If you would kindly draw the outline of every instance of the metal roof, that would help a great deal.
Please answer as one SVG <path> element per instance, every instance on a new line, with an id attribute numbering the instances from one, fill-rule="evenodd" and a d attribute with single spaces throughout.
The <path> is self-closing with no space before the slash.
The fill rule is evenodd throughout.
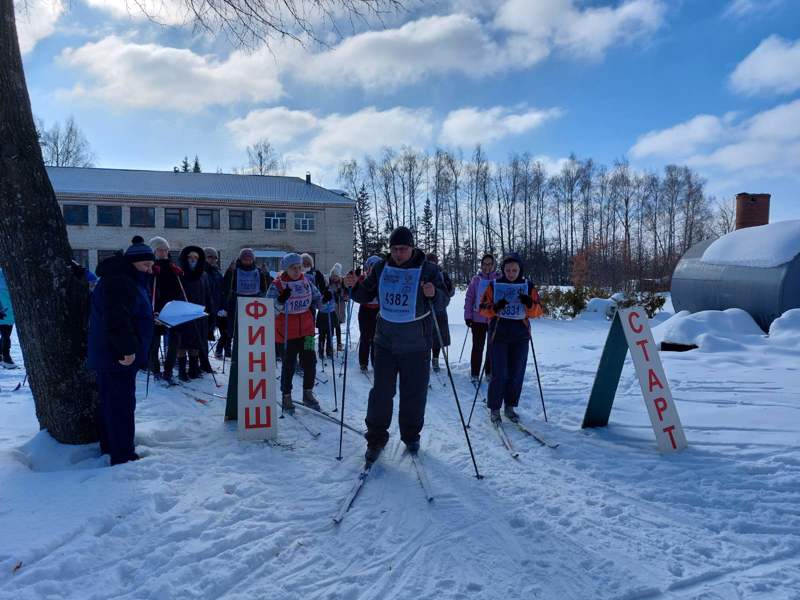
<path id="1" fill-rule="evenodd" d="M 337 204 L 352 206 L 352 199 L 297 177 L 224 174 L 96 168 L 46 167 L 51 182 L 56 194 L 151 198 L 188 199 L 200 199 L 251 203 L 267 202 L 309 204 Z"/>

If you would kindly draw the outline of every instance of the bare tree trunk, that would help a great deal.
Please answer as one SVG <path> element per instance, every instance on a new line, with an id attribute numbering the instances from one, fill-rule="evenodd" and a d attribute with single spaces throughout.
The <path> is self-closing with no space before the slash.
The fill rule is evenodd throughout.
<path id="1" fill-rule="evenodd" d="M 74 276 L 71 266 L 71 250 L 64 221 L 45 169 L 32 114 L 19 48 L 15 23 L 13 0 L 0 0 L 0 262 L 6 275 L 16 317 L 19 336 L 40 427 L 47 430 L 57 440 L 64 443 L 87 443 L 97 440 L 94 412 L 96 400 L 91 379 L 85 368 L 88 291 L 85 279 Z"/>

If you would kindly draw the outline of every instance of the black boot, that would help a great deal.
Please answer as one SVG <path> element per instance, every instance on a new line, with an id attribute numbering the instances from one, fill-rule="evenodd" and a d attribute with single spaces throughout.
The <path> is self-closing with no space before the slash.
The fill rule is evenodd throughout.
<path id="1" fill-rule="evenodd" d="M 202 373 L 199 366 L 199 357 L 190 355 L 188 359 L 188 377 L 191 379 L 197 379 L 201 377 Z"/>
<path id="2" fill-rule="evenodd" d="M 206 353 L 205 355 L 201 353 L 199 356 L 200 370 L 206 373 L 215 373 L 215 371 L 211 365 L 209 359 L 208 355 Z"/>
<path id="3" fill-rule="evenodd" d="M 189 382 L 189 377 L 187 373 L 187 357 L 183 356 L 178 358 L 178 377 L 180 381 L 185 382 Z"/>

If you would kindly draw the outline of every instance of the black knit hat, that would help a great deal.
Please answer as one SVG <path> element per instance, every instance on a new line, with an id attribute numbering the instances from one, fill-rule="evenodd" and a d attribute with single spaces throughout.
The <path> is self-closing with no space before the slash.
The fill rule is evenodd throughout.
<path id="1" fill-rule="evenodd" d="M 414 247 L 414 242 L 413 235 L 410 229 L 404 226 L 398 226 L 391 234 L 389 240 L 389 246 L 397 246 L 401 245 Z"/>
<path id="2" fill-rule="evenodd" d="M 124 254 L 124 255 L 130 263 L 149 261 L 155 261 L 155 257 L 152 249 L 149 245 L 145 244 L 140 236 L 134 236 L 132 245 L 128 247 Z"/>
<path id="3" fill-rule="evenodd" d="M 515 262 L 519 265 L 520 271 L 519 277 L 523 277 L 524 273 L 524 265 L 522 260 L 519 254 L 515 252 L 509 252 L 503 259 L 501 265 L 501 273 L 505 274 L 504 273 L 504 269 L 506 265 L 511 262 Z"/>

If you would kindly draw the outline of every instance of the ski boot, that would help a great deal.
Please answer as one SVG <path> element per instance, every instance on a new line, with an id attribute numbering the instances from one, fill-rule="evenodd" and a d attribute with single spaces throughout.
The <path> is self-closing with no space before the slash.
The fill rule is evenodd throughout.
<path id="1" fill-rule="evenodd" d="M 294 404 L 292 399 L 291 392 L 282 394 L 282 407 L 283 411 L 293 416 L 295 409 Z"/>
<path id="2" fill-rule="evenodd" d="M 360 368 L 361 373 L 365 375 L 367 375 L 369 371 L 368 370 L 368 366 L 364 365 L 361 365 Z"/>
<path id="3" fill-rule="evenodd" d="M 514 407 L 510 406 L 505 406 L 504 411 L 506 418 L 510 421 L 514 423 L 519 423 L 519 415 L 515 412 Z"/>
<path id="4" fill-rule="evenodd" d="M 187 371 L 187 357 L 178 357 L 178 379 L 182 382 L 187 382 L 190 380 Z"/>
<path id="5" fill-rule="evenodd" d="M 417 441 L 405 442 L 407 451 L 411 454 L 412 454 L 416 455 L 419 451 L 420 447 L 420 443 L 417 439 Z"/>
<path id="6" fill-rule="evenodd" d="M 438 357 L 434 357 L 433 359 L 432 357 L 432 368 L 435 374 L 440 372 L 439 360 Z"/>
<path id="7" fill-rule="evenodd" d="M 377 460 L 380 455 L 381 451 L 383 450 L 383 446 L 372 446 L 368 445 L 365 454 L 365 462 L 369 464 L 373 463 Z"/>
<path id="8" fill-rule="evenodd" d="M 322 409 L 314 394 L 312 390 L 303 390 L 303 399 L 302 401 L 304 405 L 314 410 L 319 411 Z"/>
<path id="9" fill-rule="evenodd" d="M 481 379 L 477 376 L 472 375 L 470 379 L 472 385 L 477 388 L 479 384 L 480 380 Z"/>
<path id="10" fill-rule="evenodd" d="M 491 412 L 491 420 L 492 424 L 498 425 L 502 422 L 500 410 L 498 409 L 492 409 Z"/>

